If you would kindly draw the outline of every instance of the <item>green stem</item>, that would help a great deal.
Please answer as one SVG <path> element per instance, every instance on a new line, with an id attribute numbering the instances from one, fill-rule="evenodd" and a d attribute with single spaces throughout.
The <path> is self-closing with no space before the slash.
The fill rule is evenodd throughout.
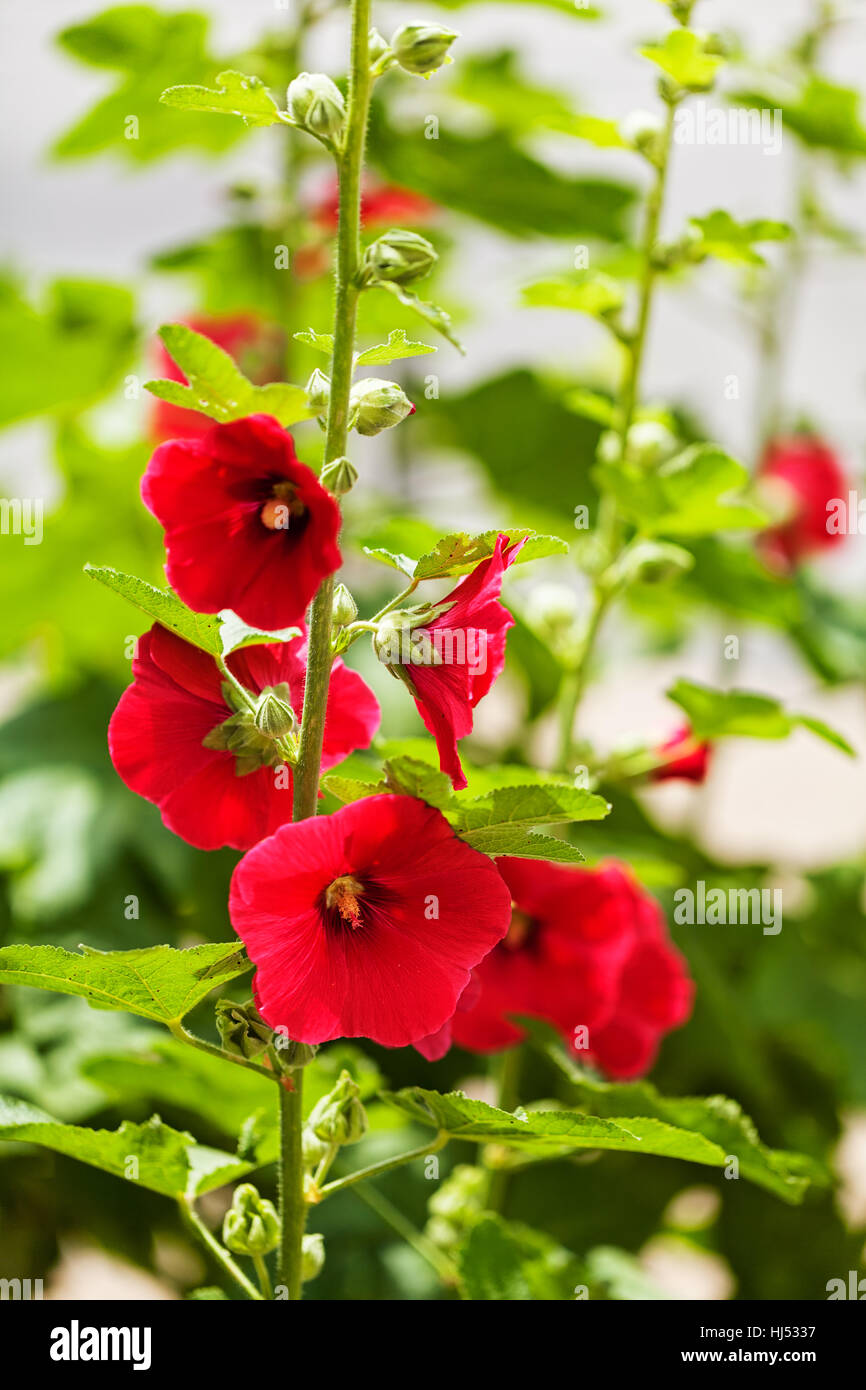
<path id="1" fill-rule="evenodd" d="M 626 363 L 619 401 L 619 428 L 621 457 L 626 458 L 628 434 L 633 422 L 639 400 L 640 382 L 658 270 L 655 262 L 654 251 L 659 235 L 673 137 L 676 103 L 668 102 L 661 150 L 652 185 L 648 194 L 641 242 L 642 262 L 636 329 L 626 341 Z M 564 684 L 560 707 L 560 737 L 558 763 L 563 772 L 571 772 L 575 745 L 574 728 L 587 683 L 590 663 L 600 628 L 613 597 L 611 590 L 603 583 L 603 576 L 597 574 L 594 580 L 589 612 L 576 667 Z M 613 498 L 607 493 L 599 502 L 598 533 L 608 563 L 614 559 L 620 547 L 620 525 Z"/>
<path id="2" fill-rule="evenodd" d="M 371 0 L 352 0 L 351 59 L 345 137 L 338 159 L 339 205 L 334 333 L 329 404 L 324 460 L 326 464 L 346 453 L 358 299 L 359 295 L 361 180 L 372 79 L 370 72 L 368 44 Z M 332 662 L 331 635 L 334 580 L 330 575 L 321 585 L 311 609 L 305 696 L 297 764 L 294 780 L 294 820 L 300 820 L 316 814 L 327 695 Z"/>
<path id="3" fill-rule="evenodd" d="M 522 1067 L 522 1048 L 518 1045 L 507 1050 L 499 1058 L 497 1073 L 497 1107 L 510 1113 L 515 1109 L 519 1101 L 520 1078 Z M 488 1173 L 488 1183 L 486 1201 L 486 1209 L 493 1212 L 502 1211 L 506 1197 L 510 1173 L 504 1168 L 491 1168 Z"/>
<path id="4" fill-rule="evenodd" d="M 378 1215 L 430 1265 L 445 1284 L 455 1286 L 458 1281 L 457 1269 L 450 1259 L 422 1232 L 417 1230 L 397 1208 L 375 1188 L 355 1188 L 355 1195 Z"/>
<path id="5" fill-rule="evenodd" d="M 279 1084 L 281 1078 L 272 1072 L 241 1056 L 230 1053 L 219 1047 L 200 1038 L 186 1030 L 182 1023 L 178 1021 L 167 1025 L 173 1037 L 177 1040 L 193 1047 L 223 1061 L 242 1067 Z"/>
<path id="6" fill-rule="evenodd" d="M 191 1203 L 184 1198 L 179 1198 L 178 1204 L 182 1219 L 189 1229 L 202 1243 L 224 1270 L 239 1286 L 250 1300 L 262 1301 L 263 1297 L 235 1262 L 229 1253 L 216 1239 L 198 1215 Z"/>
<path id="7" fill-rule="evenodd" d="M 252 1257 L 254 1266 L 259 1283 L 263 1299 L 270 1301 L 272 1298 L 272 1290 L 269 1276 L 266 1264 L 263 1255 L 256 1254 Z"/>
<path id="8" fill-rule="evenodd" d="M 366 1179 L 379 1176 L 404 1164 L 437 1152 L 448 1142 L 450 1135 L 441 1131 L 432 1142 L 426 1145 L 372 1165 L 326 1184 L 321 1190 L 321 1197 L 324 1198 Z"/>
<path id="9" fill-rule="evenodd" d="M 303 1068 L 297 1068 L 292 1075 L 294 1087 L 290 1090 L 283 1084 L 280 1094 L 280 1157 L 278 1167 L 280 1194 L 281 1236 L 278 1282 L 286 1289 L 288 1300 L 298 1301 L 302 1295 L 302 1249 L 307 1210 L 302 1153 L 303 1099 Z"/>

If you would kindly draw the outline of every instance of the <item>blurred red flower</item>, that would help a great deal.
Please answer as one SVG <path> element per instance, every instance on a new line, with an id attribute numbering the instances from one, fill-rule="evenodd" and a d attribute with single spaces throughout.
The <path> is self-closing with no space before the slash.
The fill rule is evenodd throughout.
<path id="1" fill-rule="evenodd" d="M 134 681 L 121 698 L 109 725 L 109 752 L 118 774 L 133 791 L 158 805 L 167 828 L 198 848 L 249 848 L 292 817 L 292 775 L 273 740 L 251 728 L 244 730 L 243 746 L 235 738 L 236 752 L 212 745 L 228 741 L 217 733 L 237 711 L 238 703 L 211 656 L 157 624 L 141 637 L 133 664 Z M 331 767 L 355 750 L 369 745 L 381 721 L 378 702 L 361 677 L 338 660 L 334 665 L 328 699 L 324 737 L 323 768 Z M 275 687 L 301 718 L 305 678 L 305 642 L 301 640 L 250 647 L 231 654 L 226 662 L 233 675 L 255 696 Z"/>
<path id="2" fill-rule="evenodd" d="M 513 1045 L 523 1034 L 508 1016 L 521 1013 L 543 1019 L 555 1026 L 581 1059 L 592 1062 L 614 1078 L 627 1079 L 644 1074 L 652 1066 L 662 1035 L 687 1021 L 694 993 L 684 960 L 670 942 L 660 906 L 621 865 L 611 862 L 590 870 L 533 860 L 502 858 L 496 863 L 512 895 L 512 923 L 504 940 L 476 968 L 470 990 L 462 997 L 449 1025 L 415 1045 L 431 1060 L 444 1054 L 451 1042 L 483 1054 Z"/>
<path id="3" fill-rule="evenodd" d="M 381 630 L 376 644 L 380 657 L 408 685 L 424 724 L 435 737 L 442 770 L 447 773 L 458 790 L 468 785 L 457 753 L 457 741 L 472 732 L 474 708 L 504 668 L 506 635 L 515 620 L 499 600 L 503 575 L 525 542 L 509 545 L 507 534 L 498 536 L 494 553 L 458 582 L 453 590 L 433 606 L 434 618 L 409 632 L 397 626 Z"/>
<path id="4" fill-rule="evenodd" d="M 367 181 L 363 188 L 361 202 L 361 221 L 363 227 L 368 228 L 406 224 L 413 226 L 428 222 L 437 212 L 436 205 L 420 195 L 398 186 Z M 333 179 L 325 190 L 309 208 L 310 215 L 323 230 L 330 232 L 336 230 L 338 222 L 339 198 L 337 180 Z"/>
<path id="5" fill-rule="evenodd" d="M 244 374 L 256 384 L 261 385 L 281 379 L 284 348 L 284 335 L 280 329 L 249 313 L 217 317 L 195 316 L 183 320 L 189 328 L 205 336 L 232 356 Z M 180 438 L 194 438 L 205 434 L 214 422 L 203 413 L 154 398 L 151 416 L 151 435 L 157 441 Z M 156 369 L 160 377 L 186 384 L 186 378 L 160 341 L 156 355 Z"/>
<path id="6" fill-rule="evenodd" d="M 168 441 L 155 450 L 141 483 L 142 499 L 165 529 L 167 579 L 185 603 L 199 612 L 233 611 L 245 622 L 269 632 L 299 623 L 322 580 L 340 566 L 337 542 L 341 514 L 334 498 L 322 487 L 313 471 L 297 459 L 292 438 L 271 416 L 256 415 L 224 424 L 212 425 L 201 438 Z"/>
<path id="7" fill-rule="evenodd" d="M 271 1027 L 285 1027 L 292 1039 L 315 1044 L 343 1036 L 363 1036 L 390 1047 L 404 1046 L 438 1029 L 451 1015 L 475 965 L 495 946 L 509 928 L 509 891 L 491 860 L 459 840 L 439 810 L 411 797 L 381 794 L 347 805 L 335 813 L 284 826 L 249 852 L 234 871 L 229 906 L 231 920 L 257 968 L 253 987 L 258 1009 Z"/>
<path id="8" fill-rule="evenodd" d="M 650 772 L 650 781 L 657 782 L 675 779 L 701 783 L 706 779 L 711 755 L 711 745 L 707 742 L 700 742 L 695 738 L 689 725 L 685 724 L 680 726 L 670 738 L 653 751 L 661 763 Z"/>
<path id="9" fill-rule="evenodd" d="M 828 530 L 828 503 L 835 499 L 846 499 L 847 481 L 843 467 L 833 451 L 816 436 L 799 435 L 774 439 L 767 447 L 759 467 L 759 477 L 770 480 L 784 489 L 792 510 L 788 519 L 762 533 L 759 543 L 767 559 L 779 568 L 788 569 L 795 567 L 810 555 L 832 547 L 842 541 L 843 533 Z"/>

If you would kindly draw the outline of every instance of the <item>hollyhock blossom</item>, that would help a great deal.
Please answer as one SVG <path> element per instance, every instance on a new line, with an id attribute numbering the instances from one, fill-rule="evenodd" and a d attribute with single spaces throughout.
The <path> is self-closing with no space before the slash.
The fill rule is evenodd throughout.
<path id="1" fill-rule="evenodd" d="M 503 573 L 515 559 L 524 542 L 510 546 L 507 535 L 499 535 L 492 555 L 464 577 L 446 597 L 431 607 L 429 621 L 421 609 L 395 614 L 380 624 L 375 643 L 379 658 L 407 684 L 426 727 L 435 736 L 441 767 L 459 790 L 467 785 L 457 751 L 457 741 L 472 732 L 474 709 L 504 668 L 506 635 L 515 620 L 499 600 Z"/>
<path id="2" fill-rule="evenodd" d="M 192 844 L 205 850 L 226 846 L 245 850 L 292 818 L 292 776 L 278 743 L 241 714 L 241 700 L 208 654 L 157 624 L 139 639 L 137 655 L 133 662 L 134 681 L 121 698 L 109 725 L 109 749 L 116 771 L 131 789 L 159 806 L 165 826 Z M 338 660 L 333 667 L 324 730 L 323 767 L 330 767 L 355 750 L 369 745 L 379 725 L 379 704 L 361 677 Z M 289 703 L 299 721 L 302 711 L 306 667 L 304 639 L 256 646 L 233 653 L 226 662 L 234 677 L 255 696 L 274 690 L 277 710 Z"/>
<path id="3" fill-rule="evenodd" d="M 185 603 L 199 612 L 218 612 L 227 607 L 249 624 L 270 632 L 299 623 L 322 580 L 340 566 L 337 540 L 341 516 L 335 499 L 322 487 L 313 471 L 296 458 L 292 437 L 270 416 L 254 415 L 229 423 L 212 425 L 201 438 L 169 441 L 156 448 L 141 483 L 142 499 L 165 529 L 167 579 Z"/>
<path id="4" fill-rule="evenodd" d="M 196 316 L 184 321 L 189 328 L 205 336 L 232 356 L 246 376 L 259 386 L 280 379 L 284 346 L 283 331 L 248 313 L 216 317 Z M 200 437 L 212 426 L 212 420 L 200 412 L 154 398 L 151 416 L 151 435 L 156 440 Z M 186 384 L 186 377 L 160 341 L 156 356 L 158 376 Z"/>
<path id="5" fill-rule="evenodd" d="M 234 871 L 229 906 L 231 919 L 257 969 L 253 987 L 258 1010 L 272 1027 L 285 1027 L 292 1039 L 316 1044 L 341 1036 L 363 1036 L 390 1047 L 404 1046 L 437 1030 L 452 1014 L 474 966 L 504 937 L 510 918 L 510 893 L 492 861 L 457 838 L 440 811 L 415 798 L 384 793 L 347 805 L 335 813 L 284 826 L 250 850 Z"/>
<path id="6" fill-rule="evenodd" d="M 767 447 L 759 468 L 759 477 L 770 480 L 783 490 L 792 508 L 791 515 L 784 521 L 762 533 L 760 543 L 766 557 L 780 568 L 791 569 L 811 555 L 832 547 L 843 540 L 843 534 L 828 529 L 828 503 L 847 496 L 847 480 L 839 460 L 830 448 L 815 436 L 800 435 L 775 439 Z"/>
<path id="7" fill-rule="evenodd" d="M 577 1029 L 586 1029 L 587 1047 L 576 1047 L 576 1054 L 616 1078 L 627 1079 L 644 1074 L 652 1065 L 662 1036 L 688 1019 L 694 991 L 683 960 L 669 940 L 664 917 L 656 901 L 637 884 L 623 866 L 610 862 L 590 870 L 532 860 L 501 858 L 496 863 L 512 894 L 512 921 L 505 939 L 475 969 L 472 986 L 460 1000 L 448 1027 L 416 1044 L 426 1057 L 441 1057 L 450 1041 L 482 1054 L 509 1046 L 521 1039 L 521 1031 L 508 1016 L 522 1013 L 549 1021 L 572 1046 L 581 1040 Z"/>
<path id="8" fill-rule="evenodd" d="M 697 741 L 689 725 L 685 724 L 678 728 L 670 738 L 654 750 L 660 764 L 650 772 L 650 779 L 654 782 L 677 779 L 700 783 L 706 779 L 712 750 L 709 743 Z"/>

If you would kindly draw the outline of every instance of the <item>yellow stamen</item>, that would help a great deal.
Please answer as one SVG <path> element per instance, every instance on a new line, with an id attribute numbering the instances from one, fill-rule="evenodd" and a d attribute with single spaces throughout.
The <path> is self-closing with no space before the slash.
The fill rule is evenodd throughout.
<path id="1" fill-rule="evenodd" d="M 354 928 L 361 926 L 361 909 L 357 898 L 364 893 L 364 885 L 350 875 L 344 875 L 334 880 L 326 890 L 325 901 L 328 908 L 337 910 L 344 921 Z"/>

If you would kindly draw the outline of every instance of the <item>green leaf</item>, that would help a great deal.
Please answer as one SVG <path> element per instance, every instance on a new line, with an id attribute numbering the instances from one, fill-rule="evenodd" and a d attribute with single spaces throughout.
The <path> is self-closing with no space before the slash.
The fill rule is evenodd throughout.
<path id="1" fill-rule="evenodd" d="M 807 729 L 849 756 L 855 756 L 855 751 L 845 738 L 822 721 L 812 716 L 787 712 L 778 700 L 765 695 L 741 690 L 717 690 L 681 678 L 666 694 L 686 712 L 695 736 L 699 739 L 715 739 L 721 737 L 749 737 L 771 739 L 785 739 L 799 727 Z"/>
<path id="2" fill-rule="evenodd" d="M 524 528 L 502 528 L 477 535 L 454 533 L 440 539 L 434 548 L 418 560 L 412 575 L 417 579 L 434 579 L 457 576 L 470 572 L 480 562 L 494 554 L 498 535 L 507 535 L 511 546 L 524 539 L 526 541 L 512 563 L 518 564 L 553 555 L 568 553 L 568 543 L 558 537 L 538 535 Z"/>
<path id="3" fill-rule="evenodd" d="M 15 344 L 15 351 L 8 354 L 0 382 L 0 427 L 46 412 L 81 412 L 112 390 L 133 358 L 136 343 L 133 297 L 127 288 L 95 280 L 60 279 L 48 287 L 42 306 L 32 307 L 9 278 L 0 278 L 0 336 L 4 342 Z"/>
<path id="4" fill-rule="evenodd" d="M 395 329 L 390 332 L 387 343 L 369 348 L 356 355 L 355 365 L 383 365 L 397 360 L 434 353 L 437 349 L 420 342 L 409 340 L 404 329 Z"/>
<path id="5" fill-rule="evenodd" d="M 792 235 L 792 228 L 786 223 L 764 219 L 740 223 L 724 210 L 717 210 L 703 217 L 691 218 L 689 224 L 701 234 L 698 249 L 707 254 L 730 262 L 760 266 L 766 264 L 765 258 L 755 250 L 755 244 L 767 241 L 784 241 Z"/>
<path id="6" fill-rule="evenodd" d="M 444 336 L 461 354 L 465 355 L 465 349 L 454 333 L 450 316 L 444 309 L 432 303 L 422 300 L 410 290 L 393 282 L 384 281 L 376 283 L 373 287 L 384 289 L 391 293 L 406 307 L 415 313 Z"/>
<path id="7" fill-rule="evenodd" d="M 408 555 L 395 553 L 380 547 L 374 547 L 362 546 L 363 553 L 370 558 L 404 574 L 409 578 L 413 577 L 416 561 Z"/>
<path id="8" fill-rule="evenodd" d="M 383 107 L 376 103 L 371 124 L 370 147 L 372 163 L 388 179 L 458 213 L 471 217 L 516 237 L 554 236 L 570 239 L 592 236 L 617 241 L 624 239 L 635 189 L 610 179 L 574 177 L 560 173 L 520 149 L 518 135 L 499 129 L 475 134 L 457 133 L 442 122 L 437 140 L 419 142 L 412 124 L 402 131 L 388 125 Z"/>
<path id="9" fill-rule="evenodd" d="M 249 1172 L 253 1166 L 231 1154 L 197 1144 L 191 1135 L 171 1129 L 156 1116 L 144 1124 L 125 1122 L 115 1131 L 97 1130 L 61 1123 L 45 1112 L 22 1101 L 0 1096 L 0 1139 L 36 1144 L 84 1162 L 155 1192 L 168 1196 L 193 1198 L 224 1185 Z"/>
<path id="10" fill-rule="evenodd" d="M 574 864 L 584 862 L 585 857 L 579 849 L 568 841 L 528 830 L 524 827 L 507 825 L 492 825 L 460 833 L 460 838 L 471 847 L 492 857 L 505 856 L 544 860 L 550 862 Z"/>
<path id="11" fill-rule="evenodd" d="M 574 388 L 563 395 L 563 404 L 570 410 L 607 428 L 615 428 L 618 418 L 617 406 L 610 398 L 583 388 Z"/>
<path id="12" fill-rule="evenodd" d="M 644 534 L 664 534 L 676 536 L 701 536 L 724 530 L 761 527 L 769 520 L 764 513 L 740 496 L 749 482 L 748 470 L 716 446 L 711 444 L 695 444 L 663 463 L 654 473 L 648 473 L 634 465 L 599 463 L 593 474 L 600 488 L 613 494 L 623 514 Z"/>
<path id="13" fill-rule="evenodd" d="M 702 38 L 695 32 L 682 28 L 670 31 L 662 44 L 646 46 L 640 49 L 641 54 L 659 67 L 680 86 L 692 91 L 707 91 L 713 86 L 716 74 L 724 60 L 719 56 L 707 52 Z"/>
<path id="14" fill-rule="evenodd" d="M 618 282 L 611 277 L 602 273 L 587 270 L 571 276 L 537 282 L 522 289 L 523 302 L 532 307 L 558 308 L 582 313 L 601 319 L 620 308 L 624 301 L 624 291 Z"/>
<path id="15" fill-rule="evenodd" d="M 456 1256 L 462 1294 L 466 1299 L 490 1301 L 560 1301 L 573 1299 L 575 1280 L 578 1268 L 575 1257 L 547 1235 L 504 1220 L 496 1214 L 487 1213 L 474 1222 L 458 1247 Z"/>
<path id="16" fill-rule="evenodd" d="M 97 567 L 89 564 L 84 567 L 85 573 L 121 596 L 160 624 L 211 655 L 224 657 L 236 650 L 255 645 L 292 640 L 303 634 L 300 628 L 292 627 L 268 633 L 250 627 L 228 609 L 216 614 L 197 614 L 189 608 L 169 589 L 160 589 L 143 580 L 107 567 Z"/>
<path id="17" fill-rule="evenodd" d="M 259 78 L 231 70 L 218 73 L 216 80 L 218 85 L 216 89 L 193 85 L 171 86 L 162 93 L 160 100 L 165 105 L 188 111 L 219 112 L 241 116 L 246 126 L 259 127 L 279 123 L 288 123 L 288 119 L 279 109 L 272 96 Z"/>
<path id="18" fill-rule="evenodd" d="M 105 151 L 137 164 L 147 162 L 181 149 L 197 148 L 210 152 L 223 151 L 246 134 L 243 124 L 213 122 L 209 114 L 177 111 L 159 103 L 159 94 L 170 85 L 201 81 L 221 65 L 208 49 L 208 17 L 190 11 L 167 13 L 143 4 L 114 6 L 79 25 L 70 26 L 58 35 L 58 42 L 69 56 L 117 74 L 114 87 L 57 140 L 54 153 L 63 158 L 81 158 Z M 137 126 L 130 128 L 130 115 L 138 119 Z"/>
<path id="19" fill-rule="evenodd" d="M 565 784 L 541 782 L 497 787 L 486 795 L 461 802 L 461 831 L 496 826 L 526 826 L 603 819 L 613 809 L 604 798 L 585 789 Z"/>
<path id="20" fill-rule="evenodd" d="M 0 982 L 37 988 L 83 997 L 94 1007 L 124 1011 L 168 1025 L 177 1023 L 215 988 L 251 969 L 238 943 L 204 944 L 181 950 L 164 945 L 125 951 L 103 952 L 88 950 L 83 955 L 50 945 L 11 945 L 0 948 Z"/>
<path id="21" fill-rule="evenodd" d="M 624 143 L 614 122 L 575 113 L 568 98 L 556 91 L 528 82 L 522 74 L 518 54 L 511 48 L 488 54 L 471 55 L 457 64 L 446 93 L 488 113 L 499 129 L 506 131 L 518 141 L 537 131 L 548 131 L 572 137 L 584 138 L 602 147 L 623 147 Z"/>
<path id="22" fill-rule="evenodd" d="M 322 353 L 330 358 L 333 352 L 334 339 L 332 334 L 317 333 L 313 328 L 292 334 L 294 339 L 307 345 Z"/>
<path id="23" fill-rule="evenodd" d="M 857 89 L 843 87 L 818 74 L 809 74 L 799 91 L 786 86 L 760 91 L 743 91 L 731 94 L 731 100 L 748 108 L 760 108 L 771 111 L 781 110 L 784 125 L 810 148 L 829 150 L 847 158 L 866 156 L 866 128 L 860 114 L 861 94 Z"/>
<path id="24" fill-rule="evenodd" d="M 152 394 L 175 405 L 199 411 L 220 422 L 232 421 L 254 413 L 270 414 L 285 427 L 314 417 L 316 412 L 310 408 L 304 387 L 276 381 L 263 386 L 256 386 L 245 377 L 230 355 L 204 335 L 196 332 L 184 324 L 169 324 L 160 328 L 159 335 L 170 354 L 187 379 L 188 384 L 167 380 L 150 381 L 144 385 Z"/>
<path id="25" fill-rule="evenodd" d="M 767 1148 L 760 1140 L 752 1120 L 742 1110 L 738 1103 L 724 1096 L 696 1097 L 665 1097 L 649 1082 L 607 1083 L 591 1077 L 568 1055 L 555 1031 L 543 1022 L 521 1018 L 520 1023 L 528 1031 L 531 1043 L 551 1061 L 561 1075 L 573 1085 L 582 1106 L 596 1114 L 613 1119 L 637 1134 L 641 1132 L 643 1121 L 675 1130 L 679 1135 L 713 1146 L 727 1164 L 727 1155 L 738 1158 L 741 1175 L 792 1203 L 801 1202 L 810 1181 L 824 1186 L 829 1178 L 823 1166 L 805 1155 Z"/>

